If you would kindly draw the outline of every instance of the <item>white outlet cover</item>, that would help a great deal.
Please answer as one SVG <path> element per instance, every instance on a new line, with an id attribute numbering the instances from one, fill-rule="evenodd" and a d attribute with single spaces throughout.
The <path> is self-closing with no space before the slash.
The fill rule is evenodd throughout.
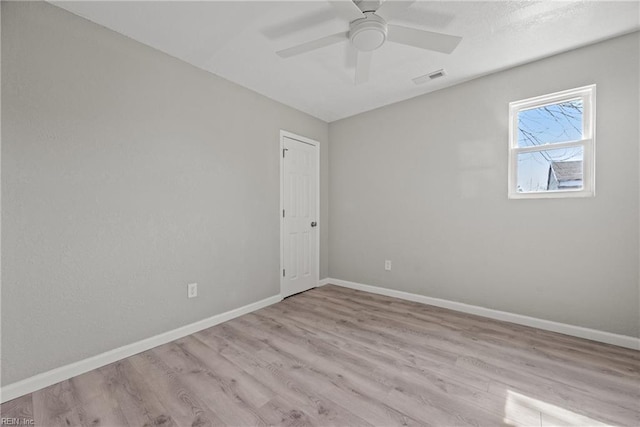
<path id="1" fill-rule="evenodd" d="M 392 262 L 389 260 L 385 260 L 385 270 L 390 271 L 392 267 Z"/>
<path id="2" fill-rule="evenodd" d="M 188 298 L 192 298 L 197 297 L 197 283 L 190 283 L 192 284 L 188 284 Z"/>

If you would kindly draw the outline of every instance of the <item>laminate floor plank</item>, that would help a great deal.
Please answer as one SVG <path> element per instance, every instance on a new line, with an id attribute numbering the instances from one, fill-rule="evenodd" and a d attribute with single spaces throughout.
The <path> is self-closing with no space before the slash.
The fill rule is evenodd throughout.
<path id="1" fill-rule="evenodd" d="M 163 405 L 141 375 L 134 369 L 129 360 L 125 359 L 98 369 L 107 382 L 109 393 L 114 396 L 128 424 L 132 426 L 151 426 L 176 427 L 177 423 Z"/>
<path id="2" fill-rule="evenodd" d="M 325 361 L 322 365 L 318 364 L 311 364 L 307 367 L 300 364 L 299 360 L 283 359 L 282 369 L 287 372 L 292 381 L 301 384 L 307 389 L 311 389 L 338 405 L 345 407 L 355 415 L 374 425 L 421 425 L 417 421 L 395 410 L 384 402 L 385 399 L 379 399 L 384 393 L 376 397 L 371 391 L 371 386 L 360 387 L 356 382 L 350 382 L 351 375 L 338 364 Z"/>
<path id="3" fill-rule="evenodd" d="M 325 425 L 328 423 L 332 425 L 370 425 L 366 421 L 328 399 L 324 398 L 318 391 L 315 385 L 311 386 L 299 381 L 293 376 L 285 363 L 270 364 L 266 369 L 276 385 L 275 388 L 279 391 L 277 400 L 286 400 L 289 405 L 293 405 L 296 411 L 302 411 L 312 421 L 311 425 Z M 295 413 L 292 413 L 294 418 L 296 418 Z"/>
<path id="4" fill-rule="evenodd" d="M 456 372 L 446 366 L 430 364 L 423 365 L 419 363 L 419 358 L 414 358 L 406 363 L 397 364 L 382 366 L 378 369 L 399 374 L 400 378 L 395 377 L 391 380 L 399 385 L 395 390 L 413 389 L 415 391 L 419 389 L 425 390 L 442 398 L 452 397 L 458 402 L 464 402 L 489 412 L 495 415 L 501 415 L 504 407 L 504 401 L 486 392 L 489 385 L 488 380 L 472 376 L 460 371 Z M 525 425 L 534 425 L 538 417 L 538 413 L 532 414 L 526 411 L 521 411 L 517 415 L 513 414 L 514 419 Z M 342 347 L 352 354 L 359 355 L 369 353 L 370 349 L 352 344 L 348 341 L 343 341 Z M 322 337 L 328 342 L 332 341 L 330 334 Z"/>
<path id="5" fill-rule="evenodd" d="M 628 377 L 603 373 L 596 370 L 581 367 L 578 359 L 570 365 L 556 362 L 529 352 L 524 352 L 519 349 L 508 345 L 506 341 L 484 340 L 475 340 L 471 334 L 453 333 L 443 337 L 438 334 L 434 335 L 431 329 L 423 329 L 420 323 L 413 320 L 402 319 L 395 314 L 382 317 L 371 316 L 367 320 L 370 325 L 374 325 L 383 330 L 389 329 L 397 336 L 405 336 L 407 340 L 413 337 L 422 341 L 437 339 L 446 341 L 439 346 L 446 344 L 455 346 L 452 352 L 464 355 L 470 355 L 479 353 L 488 354 L 495 360 L 500 360 L 502 366 L 507 365 L 519 370 L 529 372 L 535 371 L 539 375 L 544 375 L 547 379 L 554 380 L 559 375 L 563 375 L 563 381 L 580 389 L 587 390 L 597 388 L 599 397 L 615 404 L 620 404 L 627 407 L 635 407 L 640 400 L 640 392 L 637 380 L 631 373 Z"/>
<path id="6" fill-rule="evenodd" d="M 640 352 L 459 312 L 335 286 L 329 285 L 302 293 L 265 308 L 13 400 L 0 406 L 2 418 L 33 420 L 38 427 L 77 426 L 163 426 L 167 427 L 240 426 L 532 426 L 640 426 Z"/>
<path id="7" fill-rule="evenodd" d="M 268 409 L 273 407 L 276 392 L 278 397 L 286 397 L 289 402 L 294 401 L 298 412 L 290 410 L 284 418 L 287 422 L 298 421 L 302 418 L 312 420 L 318 425 L 371 425 L 337 403 L 325 398 L 314 391 L 318 385 L 295 380 L 291 375 L 291 369 L 287 369 L 283 364 L 269 364 L 262 370 L 255 374 L 255 378 L 252 384 L 255 388 L 262 388 L 270 391 L 262 392 L 264 396 L 271 394 L 275 396 L 262 405 L 261 410 L 256 414 L 268 413 Z M 299 367 L 300 359 L 291 357 L 286 360 L 291 364 Z M 235 369 L 228 366 L 217 366 L 220 371 L 230 371 Z M 284 353 L 278 352 L 281 363 L 287 357 Z M 197 350 L 192 348 L 188 350 L 197 355 Z M 207 355 L 200 349 L 201 358 Z M 275 347 L 271 347 L 274 351 L 278 351 Z M 253 369 L 254 363 L 249 365 Z M 262 384 L 268 384 L 268 387 Z M 249 405 L 243 405 L 245 408 Z M 269 419 L 273 419 L 272 415 Z"/>
<path id="8" fill-rule="evenodd" d="M 336 286 L 322 287 L 320 293 L 324 296 L 340 297 L 346 301 L 350 301 L 370 307 L 374 311 L 383 308 L 400 312 L 404 311 L 411 315 L 422 315 L 435 316 L 442 320 L 443 324 L 463 326 L 473 324 L 503 332 L 511 332 L 516 337 L 544 338 L 541 342 L 550 345 L 568 345 L 572 351 L 580 350 L 594 354 L 606 354 L 609 358 L 619 360 L 631 360 L 640 361 L 640 352 L 635 350 L 625 348 L 597 342 L 539 329 L 515 324 L 465 313 L 452 311 L 441 307 L 429 306 L 429 310 L 425 311 L 423 304 L 411 301 L 407 301 L 364 292 L 355 295 L 352 290 Z"/>
<path id="9" fill-rule="evenodd" d="M 449 364 L 453 365 L 458 356 L 455 352 L 432 346 L 425 342 L 418 343 L 414 341 L 408 342 L 391 331 L 376 328 L 374 324 L 363 318 L 353 319 L 353 315 L 343 313 L 328 309 L 321 309 L 315 310 L 307 309 L 298 317 L 303 323 L 307 320 L 318 326 L 322 325 L 322 330 L 331 330 L 332 332 L 344 334 L 351 340 L 363 343 L 378 351 L 386 350 L 398 352 L 403 352 L 406 348 L 411 348 L 413 352 L 420 350 L 423 357 L 438 363 Z M 293 316 L 289 312 L 281 316 Z M 305 308 L 309 307 L 302 304 Z M 411 357 L 408 353 L 407 357 Z"/>
<path id="10" fill-rule="evenodd" d="M 401 363 L 420 369 L 426 369 L 440 371 L 448 371 L 447 367 L 454 366 L 457 357 L 453 354 L 447 355 L 440 358 L 434 358 L 433 354 L 439 351 L 436 349 L 426 348 L 422 346 L 418 347 L 413 343 L 406 343 L 401 346 L 387 344 L 392 339 L 377 339 L 363 338 L 367 334 L 362 330 L 357 330 L 353 328 L 341 326 L 331 327 L 330 322 L 322 318 L 313 318 L 307 311 L 304 316 L 282 315 L 277 318 L 278 322 L 289 321 L 296 322 L 297 325 L 309 331 L 314 331 L 318 336 L 337 347 L 343 348 L 354 354 L 366 354 L 372 358 L 401 366 Z M 463 382 L 467 385 L 486 391 L 489 383 L 488 379 L 470 375 L 464 372 L 458 374 L 464 377 Z M 317 328 L 317 325 L 323 325 L 322 329 Z"/>
<path id="11" fill-rule="evenodd" d="M 237 391 L 235 379 L 227 377 L 224 372 L 212 372 L 199 360 L 179 345 L 175 344 L 171 346 L 165 346 L 161 349 L 152 350 L 156 356 L 175 372 L 180 381 L 191 390 L 200 400 L 204 404 L 224 422 L 228 425 L 263 426 L 267 424 L 256 412 L 256 408 L 247 402 Z"/>
<path id="12" fill-rule="evenodd" d="M 364 375 L 375 375 L 387 384 L 395 384 L 390 393 L 396 392 L 398 402 L 406 403 L 412 400 L 414 407 L 428 408 L 430 419 L 420 418 L 423 423 L 433 419 L 439 425 L 477 425 L 479 420 L 484 425 L 496 424 L 496 419 L 481 408 L 473 408 L 465 401 L 457 401 L 455 406 L 451 404 L 451 398 L 437 388 L 420 388 L 413 382 L 409 376 L 401 373 L 394 375 L 400 366 L 393 362 L 381 365 L 374 360 L 367 360 L 360 356 L 352 355 L 342 349 L 332 346 L 321 340 L 314 340 L 312 336 L 306 335 L 305 330 L 289 328 L 258 314 L 246 316 L 246 321 L 254 317 L 256 318 L 252 325 L 270 336 L 272 341 L 283 348 L 289 348 L 289 352 L 302 354 L 304 347 L 310 347 L 315 354 L 321 354 L 325 360 L 334 360 L 351 370 Z"/>
<path id="13" fill-rule="evenodd" d="M 318 420 L 310 416 L 296 405 L 278 396 L 268 402 L 260 408 L 260 411 L 266 419 L 270 420 L 270 425 L 275 425 L 289 427 L 300 427 L 314 425 L 318 425 Z"/>
<path id="14" fill-rule="evenodd" d="M 139 374 L 143 376 L 158 398 L 160 402 L 166 409 L 179 426 L 193 426 L 204 427 L 227 426 L 224 422 L 202 402 L 198 395 L 178 378 L 178 374 L 174 372 L 151 351 L 147 351 L 126 359 Z"/>
<path id="15" fill-rule="evenodd" d="M 616 425 L 626 425 L 635 426 L 640 425 L 640 412 L 619 406 L 606 403 L 599 399 L 597 395 L 591 394 L 564 384 L 559 381 L 554 381 L 520 372 L 516 370 L 502 368 L 498 365 L 473 357 L 461 357 L 458 362 L 458 368 L 483 373 L 496 379 L 490 386 L 489 392 L 504 394 L 505 390 L 519 393 L 541 402 L 545 402 L 590 417 L 595 421 L 610 422 Z"/>
<path id="16" fill-rule="evenodd" d="M 81 417 L 80 416 L 82 425 L 99 427 L 103 426 L 106 427 L 124 425 L 129 425 L 116 398 L 115 394 L 111 393 L 106 380 L 99 370 L 93 370 L 69 380 L 76 391 L 77 402 L 78 406 L 82 408 Z"/>
<path id="17" fill-rule="evenodd" d="M 5 419 L 11 419 L 21 423 L 21 425 L 29 425 L 34 420 L 33 411 L 33 398 L 32 393 L 12 400 L 0 406 L 0 418 Z"/>
<path id="18" fill-rule="evenodd" d="M 567 347 L 554 347 L 529 339 L 521 339 L 511 334 L 507 335 L 481 328 L 471 328 L 462 334 L 467 339 L 481 339 L 484 343 L 508 348 L 512 351 L 535 358 L 539 358 L 565 366 L 569 361 L 577 368 L 583 368 L 595 374 L 601 373 L 610 378 L 614 378 L 633 383 L 640 379 L 640 363 L 630 360 L 624 361 L 611 359 L 602 354 L 592 354 L 575 351 L 567 351 Z"/>
<path id="19" fill-rule="evenodd" d="M 444 394 L 450 396 L 454 396 L 456 400 L 461 400 L 498 415 L 502 414 L 504 407 L 504 400 L 497 396 L 485 393 L 489 387 L 489 380 L 475 377 L 464 372 L 454 371 L 445 367 L 431 363 L 420 365 L 418 357 L 410 360 L 402 359 L 408 363 L 389 366 L 387 361 L 377 361 L 388 365 L 380 368 L 386 371 L 397 372 L 415 387 L 420 387 L 435 393 Z M 337 338 L 330 332 L 322 333 L 316 332 L 324 341 L 339 345 L 350 353 L 362 355 L 371 351 L 367 347 L 355 344 L 350 340 Z M 535 425 L 539 420 L 539 413 L 530 411 L 520 411 L 516 414 L 511 417 L 523 425 Z M 281 316 L 275 321 L 286 324 L 288 317 Z M 335 393 L 337 384 L 332 382 L 331 392 Z"/>
<path id="20" fill-rule="evenodd" d="M 187 337 L 180 341 L 180 346 L 186 351 L 201 361 L 203 365 L 207 368 L 224 387 L 222 387 L 223 391 L 240 402 L 245 402 L 256 408 L 260 407 L 276 396 L 270 388 L 263 384 L 247 373 L 230 362 L 224 357 L 220 357 L 212 358 L 208 347 L 201 341 L 193 337 Z"/>
<path id="21" fill-rule="evenodd" d="M 576 361 L 558 366 L 539 360 L 533 360 L 530 354 L 513 356 L 513 349 L 508 346 L 500 348 L 492 347 L 490 342 L 482 342 L 469 338 L 461 339 L 459 334 L 453 333 L 445 337 L 418 330 L 409 322 L 403 323 L 392 315 L 388 315 L 383 322 L 374 316 L 368 317 L 368 323 L 371 327 L 383 330 L 388 329 L 398 336 L 406 335 L 406 339 L 425 337 L 430 341 L 440 341 L 437 347 L 448 348 L 454 353 L 471 357 L 476 354 L 483 354 L 489 356 L 494 361 L 499 361 L 500 367 L 508 367 L 516 372 L 530 372 L 541 379 L 545 379 L 551 382 L 557 382 L 558 378 L 562 378 L 560 386 L 575 386 L 574 393 L 584 398 L 594 398 L 588 394 L 596 394 L 600 402 L 600 407 L 608 406 L 617 410 L 628 409 L 637 411 L 640 400 L 638 392 L 639 388 L 638 382 L 633 376 L 618 378 L 608 376 L 596 371 L 586 369 L 580 370 L 576 368 Z"/>
<path id="22" fill-rule="evenodd" d="M 84 426 L 85 412 L 78 399 L 76 391 L 68 379 L 59 383 L 32 393 L 33 401 L 33 409 L 35 425 L 40 426 L 52 427 L 63 426 Z"/>

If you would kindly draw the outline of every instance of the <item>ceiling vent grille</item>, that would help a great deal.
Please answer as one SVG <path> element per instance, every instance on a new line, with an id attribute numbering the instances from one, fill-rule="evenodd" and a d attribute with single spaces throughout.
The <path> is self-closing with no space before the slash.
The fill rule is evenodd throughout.
<path id="1" fill-rule="evenodd" d="M 429 81 L 437 79 L 445 76 L 446 74 L 445 70 L 444 69 L 440 69 L 419 77 L 413 79 L 413 82 L 417 85 L 425 83 Z"/>
<path id="2" fill-rule="evenodd" d="M 432 73 L 428 74 L 429 79 L 431 80 L 439 78 L 445 76 L 445 72 L 443 68 L 439 70 Z"/>

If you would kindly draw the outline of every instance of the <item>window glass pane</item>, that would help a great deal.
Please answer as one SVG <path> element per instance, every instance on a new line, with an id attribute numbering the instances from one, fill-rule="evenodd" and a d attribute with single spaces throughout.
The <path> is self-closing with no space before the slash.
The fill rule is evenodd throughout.
<path id="1" fill-rule="evenodd" d="M 518 113 L 518 147 L 536 146 L 553 143 L 579 140 L 582 139 L 583 117 L 583 103 L 581 98 L 576 99 L 526 110 L 523 110 Z"/>
<path id="2" fill-rule="evenodd" d="M 517 192 L 542 192 L 550 190 L 581 190 L 583 186 L 583 147 L 572 147 L 563 149 L 547 150 L 536 152 L 518 154 L 517 175 Z"/>

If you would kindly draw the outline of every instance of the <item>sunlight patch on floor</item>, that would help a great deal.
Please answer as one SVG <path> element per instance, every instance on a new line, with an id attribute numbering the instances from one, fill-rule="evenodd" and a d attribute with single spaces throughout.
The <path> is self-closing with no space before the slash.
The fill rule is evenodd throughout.
<path id="1" fill-rule="evenodd" d="M 510 425 L 523 426 L 526 424 L 514 424 L 513 420 L 522 419 L 522 414 L 526 412 L 529 416 L 534 411 L 540 413 L 540 421 L 539 425 L 544 426 L 612 426 L 602 422 L 561 407 L 509 390 L 507 390 L 504 413 L 505 417 L 504 421 Z"/>

